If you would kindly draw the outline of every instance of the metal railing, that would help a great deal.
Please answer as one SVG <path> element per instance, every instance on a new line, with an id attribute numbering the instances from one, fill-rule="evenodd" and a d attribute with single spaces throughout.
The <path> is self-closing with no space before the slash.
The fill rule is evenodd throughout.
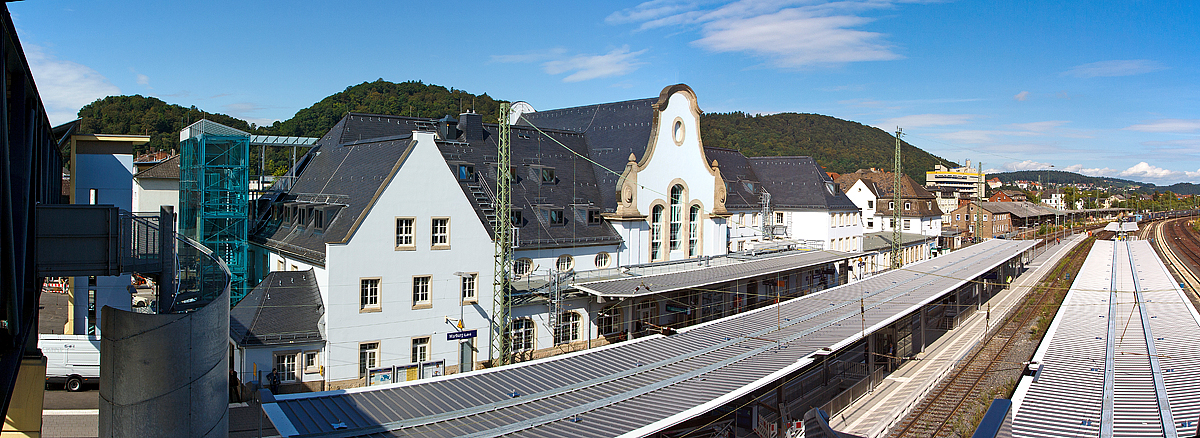
<path id="1" fill-rule="evenodd" d="M 120 253 L 122 270 L 132 272 L 146 273 L 159 272 L 161 268 L 161 232 L 159 224 L 161 217 L 157 214 L 145 214 L 133 213 L 122 210 L 120 214 Z"/>
<path id="2" fill-rule="evenodd" d="M 184 313 L 203 308 L 229 289 L 232 276 L 225 262 L 213 254 L 213 252 L 195 240 L 176 234 L 175 280 L 169 284 L 161 285 L 167 289 L 160 292 L 159 313 Z"/>

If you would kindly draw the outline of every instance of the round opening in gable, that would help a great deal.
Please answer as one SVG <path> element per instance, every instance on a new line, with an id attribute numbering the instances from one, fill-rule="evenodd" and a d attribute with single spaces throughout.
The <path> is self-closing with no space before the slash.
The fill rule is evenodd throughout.
<path id="1" fill-rule="evenodd" d="M 678 145 L 682 145 L 685 135 L 685 131 L 683 122 L 680 118 L 676 118 L 673 125 L 673 138 L 674 142 Z"/>

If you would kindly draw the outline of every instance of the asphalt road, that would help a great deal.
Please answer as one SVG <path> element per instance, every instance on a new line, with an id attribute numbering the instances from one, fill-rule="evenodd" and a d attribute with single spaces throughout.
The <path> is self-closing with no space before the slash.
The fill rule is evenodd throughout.
<path id="1" fill-rule="evenodd" d="M 74 392 L 70 392 L 60 388 L 48 389 L 44 392 L 43 405 L 43 410 L 85 409 L 98 409 L 99 391 L 95 385 L 89 386 L 85 385 L 86 391 Z"/>

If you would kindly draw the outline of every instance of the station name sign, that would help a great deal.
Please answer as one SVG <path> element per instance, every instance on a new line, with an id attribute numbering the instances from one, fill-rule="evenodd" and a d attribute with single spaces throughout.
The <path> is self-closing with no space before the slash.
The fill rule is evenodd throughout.
<path id="1" fill-rule="evenodd" d="M 477 330 L 467 330 L 469 331 L 449 332 L 447 334 L 447 340 L 458 340 L 474 338 L 477 336 Z"/>

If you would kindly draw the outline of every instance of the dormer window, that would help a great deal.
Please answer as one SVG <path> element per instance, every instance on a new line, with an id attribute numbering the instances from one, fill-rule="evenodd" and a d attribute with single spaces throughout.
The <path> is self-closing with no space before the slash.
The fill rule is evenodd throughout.
<path id="1" fill-rule="evenodd" d="M 475 178 L 475 171 L 473 165 L 465 163 L 457 165 L 457 177 L 459 181 L 473 181 Z"/>
<path id="2" fill-rule="evenodd" d="M 544 167 L 540 169 L 540 182 L 543 184 L 552 184 L 556 182 L 555 169 L 548 167 Z"/>
<path id="3" fill-rule="evenodd" d="M 552 225 L 565 225 L 565 213 L 564 209 L 552 209 L 548 211 L 548 222 Z"/>
<path id="4" fill-rule="evenodd" d="M 320 209 L 314 209 L 312 213 L 312 227 L 316 229 L 324 229 L 324 210 Z"/>
<path id="5" fill-rule="evenodd" d="M 889 201 L 888 204 L 888 208 L 894 210 L 895 208 L 895 202 L 893 201 Z"/>
<path id="6" fill-rule="evenodd" d="M 911 210 L 911 202 L 905 202 L 904 205 L 904 209 L 907 210 Z"/>
<path id="7" fill-rule="evenodd" d="M 514 209 L 510 211 L 510 218 L 512 226 L 517 227 L 521 226 L 523 218 L 522 211 Z"/>
<path id="8" fill-rule="evenodd" d="M 602 223 L 602 218 L 600 210 L 596 209 L 587 209 L 587 221 L 588 225 L 598 225 Z"/>

